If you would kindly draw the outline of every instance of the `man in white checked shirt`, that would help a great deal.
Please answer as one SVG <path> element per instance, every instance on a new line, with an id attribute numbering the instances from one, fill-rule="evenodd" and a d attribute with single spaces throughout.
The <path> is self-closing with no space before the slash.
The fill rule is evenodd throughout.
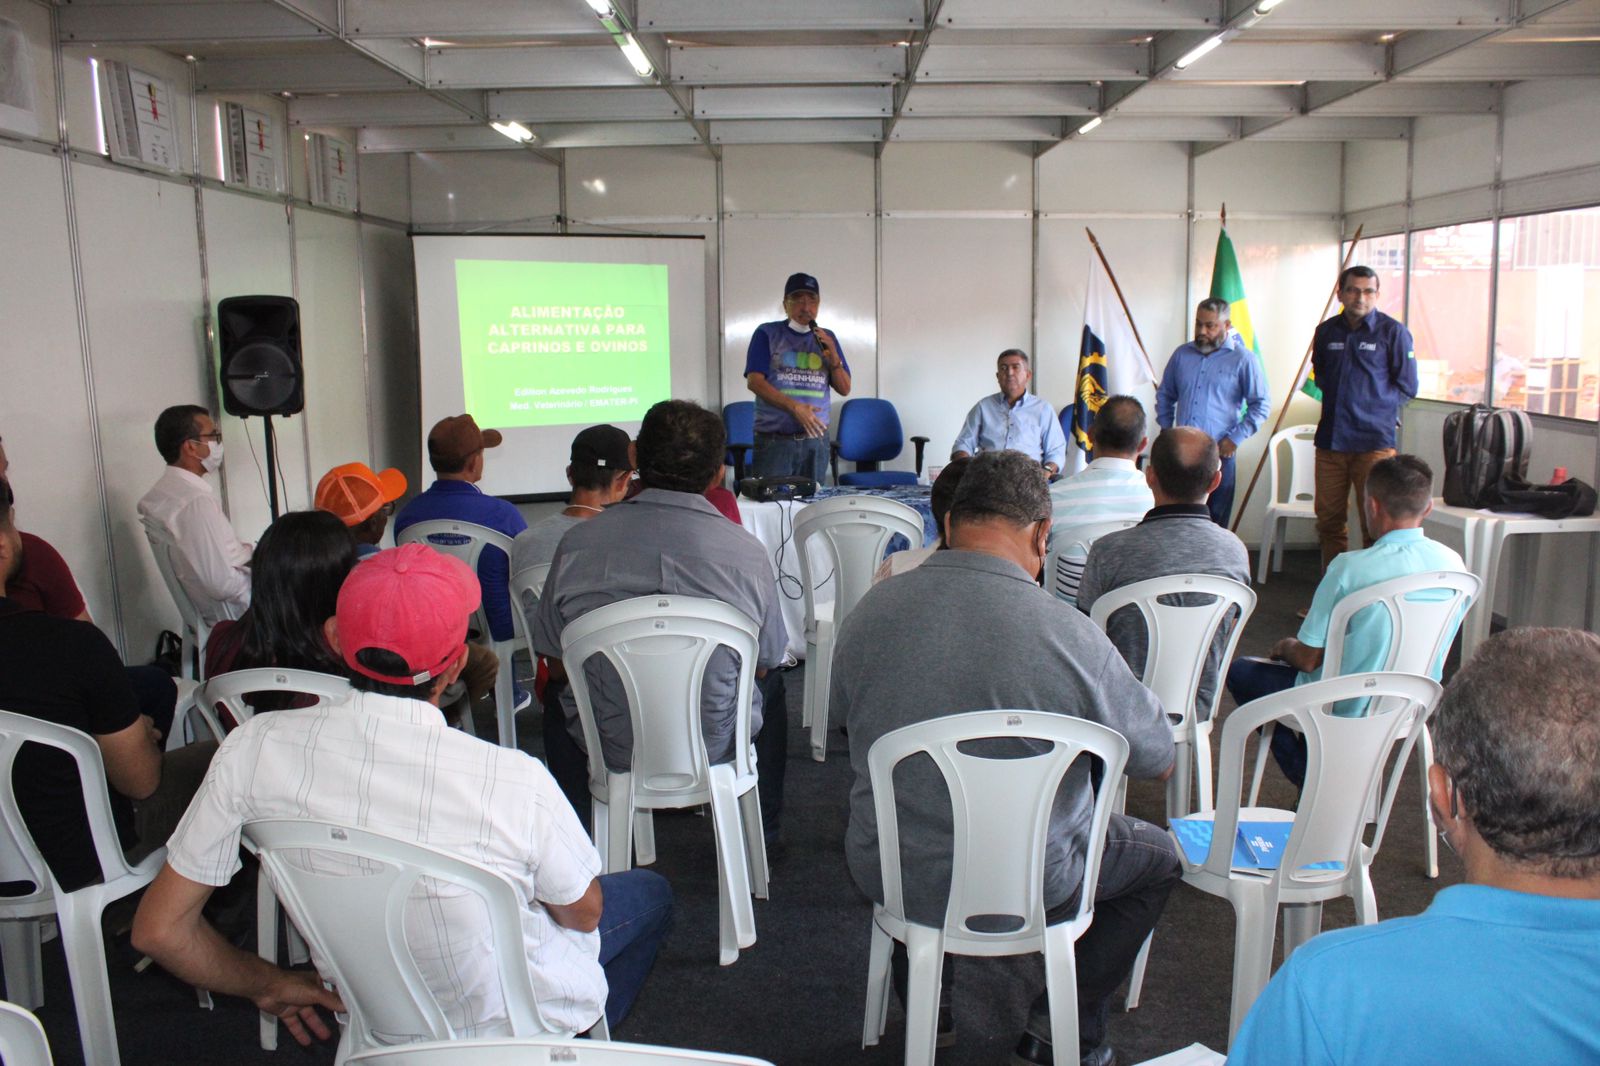
<path id="1" fill-rule="evenodd" d="M 1153 495 L 1135 461 L 1147 445 L 1145 409 L 1136 398 L 1120 395 L 1108 398 L 1097 413 L 1090 429 L 1093 460 L 1081 471 L 1050 486 L 1053 519 L 1050 547 L 1055 550 L 1061 537 L 1070 533 L 1073 526 L 1124 519 L 1138 521 L 1154 506 Z M 1059 566 L 1066 588 L 1057 595 L 1075 605 L 1077 588 L 1089 552 L 1076 542 L 1062 551 Z M 1046 574 L 1045 588 L 1052 588 L 1057 576 Z"/>
<path id="2" fill-rule="evenodd" d="M 240 869 L 238 850 L 242 824 L 262 818 L 308 818 L 346 824 L 415 841 L 490 866 L 511 878 L 528 904 L 522 917 L 528 965 L 542 1018 L 554 1029 L 586 1031 L 604 1014 L 613 1026 L 625 1015 L 651 966 L 672 914 L 671 887 L 654 872 L 637 870 L 600 877 L 601 859 L 543 764 L 519 751 L 498 747 L 447 727 L 436 702 L 462 669 L 468 616 L 480 601 L 479 581 L 467 566 L 419 544 L 381 552 L 357 566 L 346 580 L 325 636 L 352 672 L 353 696 L 334 705 L 257 715 L 228 736 L 187 813 L 170 840 L 166 863 L 142 900 L 134 925 L 134 944 L 183 980 L 214 991 L 243 996 L 282 1019 L 299 1043 L 332 1035 L 315 1008 L 342 1009 L 337 992 L 324 989 L 315 973 L 280 969 L 228 944 L 202 916 L 204 902 Z M 466 1038 L 510 1035 L 481 908 L 455 911 L 460 902 L 419 892 L 407 914 L 407 938 L 452 1027 Z"/>

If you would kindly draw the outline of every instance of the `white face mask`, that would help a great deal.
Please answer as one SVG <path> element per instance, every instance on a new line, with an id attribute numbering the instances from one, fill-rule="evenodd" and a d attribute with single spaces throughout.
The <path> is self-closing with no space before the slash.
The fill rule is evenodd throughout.
<path id="1" fill-rule="evenodd" d="M 219 441 L 209 443 L 209 453 L 201 461 L 203 466 L 207 473 L 216 474 L 222 465 L 223 457 L 223 444 Z"/>

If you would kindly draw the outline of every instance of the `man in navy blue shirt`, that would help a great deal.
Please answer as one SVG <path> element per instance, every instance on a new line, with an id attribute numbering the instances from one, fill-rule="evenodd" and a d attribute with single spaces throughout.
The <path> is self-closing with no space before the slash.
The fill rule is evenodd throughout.
<path id="1" fill-rule="evenodd" d="M 1396 432 L 1400 409 L 1418 393 L 1418 378 L 1412 337 L 1404 325 L 1378 310 L 1379 278 L 1369 266 L 1347 267 L 1338 280 L 1342 313 L 1320 324 L 1314 335 L 1312 364 L 1316 382 L 1323 392 L 1322 411 L 1315 435 L 1316 458 L 1314 506 L 1323 567 L 1349 547 L 1347 521 L 1350 492 L 1355 491 L 1359 508 L 1367 475 L 1374 464 L 1395 454 Z M 1361 515 L 1363 546 L 1372 544 L 1364 511 Z"/>
<path id="2" fill-rule="evenodd" d="M 1196 310 L 1194 340 L 1175 349 L 1167 364 L 1156 396 L 1156 419 L 1162 430 L 1182 425 L 1199 428 L 1218 442 L 1221 480 L 1206 502 L 1213 522 L 1226 528 L 1232 513 L 1235 491 L 1235 457 L 1238 445 L 1258 431 L 1270 411 L 1270 399 L 1259 357 L 1236 341 L 1236 335 L 1231 335 L 1230 304 L 1216 297 L 1201 301 Z"/>
<path id="3" fill-rule="evenodd" d="M 481 430 L 471 415 L 464 414 L 443 419 L 431 429 L 427 440 L 429 460 L 438 480 L 408 503 L 393 520 L 396 538 L 410 525 L 424 521 L 446 519 L 469 522 L 495 530 L 512 539 L 528 527 L 520 512 L 509 502 L 482 492 L 475 483 L 482 479 L 485 449 L 499 446 L 503 438 L 498 429 Z M 515 636 L 509 588 L 509 558 L 503 550 L 487 545 L 479 556 L 478 567 L 483 607 L 493 641 L 509 641 Z M 463 679 L 474 699 L 481 698 L 483 686 L 493 684 L 493 671 L 482 652 L 475 652 Z M 518 710 L 532 699 L 518 685 L 515 697 Z"/>
<path id="4" fill-rule="evenodd" d="M 815 324 L 821 295 L 816 277 L 798 272 L 787 279 L 783 303 L 786 319 L 759 325 L 752 336 L 747 353 L 746 377 L 749 390 L 755 395 L 753 474 L 759 477 L 806 476 L 822 484 L 829 464 L 828 433 L 831 391 L 848 396 L 852 377 L 836 336 Z"/>

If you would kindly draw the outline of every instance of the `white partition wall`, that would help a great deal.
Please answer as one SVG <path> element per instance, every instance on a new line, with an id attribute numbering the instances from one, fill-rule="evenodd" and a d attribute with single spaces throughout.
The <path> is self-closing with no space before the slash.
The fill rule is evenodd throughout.
<path id="1" fill-rule="evenodd" d="M 361 260 L 360 236 L 356 220 L 320 211 L 302 210 L 295 213 L 294 260 L 301 317 L 306 400 L 304 423 L 309 443 L 308 502 L 319 478 L 334 466 L 353 461 L 366 461 L 372 452 L 367 413 L 367 369 L 361 322 L 362 275 L 354 266 Z"/>

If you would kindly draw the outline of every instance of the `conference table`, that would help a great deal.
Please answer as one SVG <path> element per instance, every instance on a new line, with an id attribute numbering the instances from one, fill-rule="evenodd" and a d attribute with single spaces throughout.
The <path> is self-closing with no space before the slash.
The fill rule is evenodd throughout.
<path id="1" fill-rule="evenodd" d="M 758 502 L 740 497 L 738 501 L 742 524 L 763 543 L 771 566 L 787 631 L 789 652 L 801 661 L 805 656 L 805 606 L 798 551 L 794 544 L 794 517 L 806 505 L 842 495 L 863 494 L 893 499 L 916 509 L 923 518 L 924 534 L 923 547 L 937 542 L 937 532 L 932 515 L 929 486 L 916 485 L 879 489 L 845 486 L 822 488 L 813 496 L 788 501 Z M 814 539 L 809 548 L 812 574 L 817 575 L 815 593 L 818 602 L 832 602 L 833 592 L 831 565 L 825 548 Z M 890 542 L 886 555 L 910 547 L 901 536 L 897 535 Z"/>
<path id="2" fill-rule="evenodd" d="M 1589 534 L 1588 551 L 1575 558 L 1586 586 L 1584 627 L 1592 630 L 1594 622 L 1594 561 L 1600 545 L 1600 515 L 1554 519 L 1530 514 L 1500 512 L 1447 505 L 1442 498 L 1434 498 L 1432 510 L 1424 522 L 1424 528 L 1459 532 L 1463 542 L 1463 559 L 1467 568 L 1483 582 L 1479 595 L 1461 626 L 1462 660 L 1466 661 L 1489 635 L 1500 570 L 1508 541 L 1513 537 L 1531 538 L 1511 546 L 1511 583 L 1507 611 L 1508 624 L 1526 623 L 1532 616 L 1538 559 L 1543 537 L 1567 534 Z"/>

